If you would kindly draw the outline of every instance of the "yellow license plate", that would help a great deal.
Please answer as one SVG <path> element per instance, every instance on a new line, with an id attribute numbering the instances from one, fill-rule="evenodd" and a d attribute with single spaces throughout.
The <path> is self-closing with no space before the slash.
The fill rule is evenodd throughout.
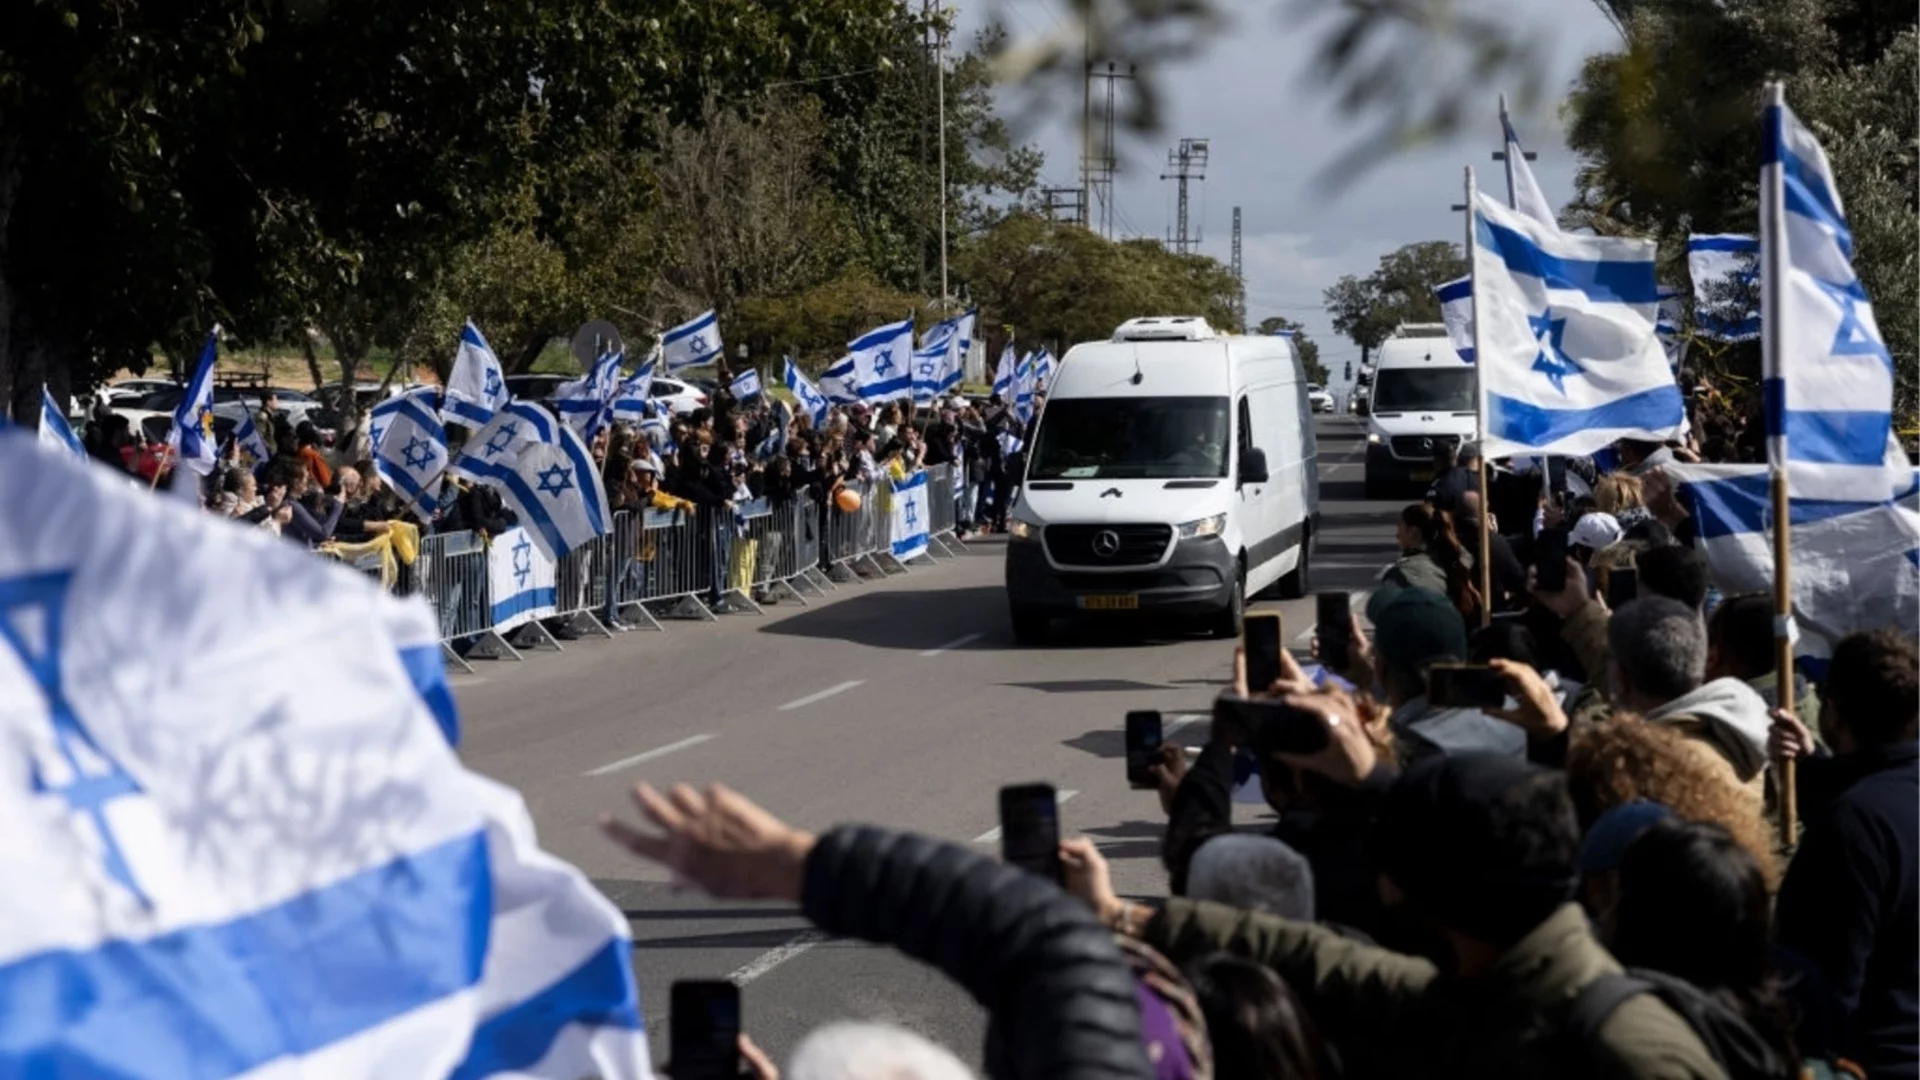
<path id="1" fill-rule="evenodd" d="M 1430 482 L 1434 476 L 1432 470 L 1414 470 L 1409 474 L 1411 480 L 1415 482 Z"/>
<path id="2" fill-rule="evenodd" d="M 1084 610 L 1136 610 L 1139 605 L 1137 595 L 1124 594 L 1122 595 L 1099 595 L 1083 596 L 1079 598 L 1079 606 Z"/>

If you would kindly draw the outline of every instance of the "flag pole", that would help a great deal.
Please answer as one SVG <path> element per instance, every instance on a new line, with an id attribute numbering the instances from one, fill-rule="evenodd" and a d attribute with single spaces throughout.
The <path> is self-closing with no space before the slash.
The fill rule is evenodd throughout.
<path id="1" fill-rule="evenodd" d="M 1782 83 L 1773 82 L 1766 85 L 1763 118 L 1763 170 L 1760 188 L 1761 226 L 1760 232 L 1763 375 L 1784 395 L 1785 385 L 1781 292 L 1788 269 L 1784 215 L 1783 120 L 1784 96 Z M 1794 624 L 1792 616 L 1790 506 L 1786 425 L 1784 421 L 1785 400 L 1769 411 L 1770 496 L 1773 527 L 1776 699 L 1779 708 L 1791 715 L 1797 710 L 1794 689 Z M 1797 826 L 1797 764 L 1791 756 L 1778 761 L 1778 813 L 1782 844 L 1789 848 L 1795 847 Z"/>
<path id="2" fill-rule="evenodd" d="M 1465 245 L 1469 269 L 1469 301 L 1473 308 L 1473 343 L 1475 359 L 1476 437 L 1479 447 L 1479 467 L 1476 471 L 1479 506 L 1476 566 L 1480 596 L 1480 626 L 1485 627 L 1491 623 L 1492 592 L 1490 557 L 1490 511 L 1488 487 L 1488 462 L 1485 450 L 1486 434 L 1484 390 L 1479 362 L 1485 358 L 1481 348 L 1481 321 L 1477 309 L 1477 283 L 1473 281 L 1477 241 L 1475 232 L 1477 187 L 1473 168 L 1469 165 L 1464 171 L 1465 215 Z"/>

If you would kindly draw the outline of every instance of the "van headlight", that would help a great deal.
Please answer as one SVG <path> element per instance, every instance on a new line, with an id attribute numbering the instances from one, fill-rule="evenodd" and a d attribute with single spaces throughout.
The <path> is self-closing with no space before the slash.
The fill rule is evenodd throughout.
<path id="1" fill-rule="evenodd" d="M 1177 529 L 1179 539 L 1192 539 L 1219 535 L 1224 529 L 1228 515 L 1222 513 L 1182 524 Z"/>
<path id="2" fill-rule="evenodd" d="M 1039 525 L 1016 519 L 1010 519 L 1008 523 L 1008 533 L 1010 541 L 1034 541 L 1039 539 L 1040 529 Z"/>
<path id="3" fill-rule="evenodd" d="M 1382 438 L 1380 434 L 1370 431 L 1367 435 L 1367 442 L 1373 445 L 1377 445 L 1382 442 Z"/>

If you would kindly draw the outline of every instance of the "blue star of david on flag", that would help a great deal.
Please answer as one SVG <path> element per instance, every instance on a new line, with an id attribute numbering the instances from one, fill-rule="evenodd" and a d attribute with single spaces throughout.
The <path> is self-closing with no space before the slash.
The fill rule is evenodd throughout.
<path id="1" fill-rule="evenodd" d="M 1840 308 L 1841 316 L 1830 352 L 1835 356 L 1848 355 L 1876 356 L 1886 363 L 1891 371 L 1892 359 L 1889 351 L 1876 334 L 1868 330 L 1859 315 L 1859 307 L 1866 299 L 1863 287 L 1856 281 L 1849 284 L 1841 284 L 1809 275 L 1814 284 Z"/>
<path id="2" fill-rule="evenodd" d="M 894 370 L 893 350 L 889 347 L 881 350 L 876 355 L 872 370 L 877 375 L 887 374 Z"/>
<path id="3" fill-rule="evenodd" d="M 485 392 L 490 396 L 497 396 L 502 393 L 504 387 L 500 372 L 496 370 L 488 369 L 485 374 Z"/>
<path id="4" fill-rule="evenodd" d="M 136 880 L 107 818 L 106 807 L 115 799 L 142 793 L 136 781 L 99 747 L 82 724 L 62 690 L 60 657 L 65 605 L 71 583 L 71 573 L 53 572 L 0 580 L 0 641 L 10 647 L 45 696 L 61 765 L 53 771 L 34 761 L 30 777 L 35 791 L 62 796 L 70 808 L 88 816 L 101 840 L 101 855 L 108 875 L 145 904 L 150 902 Z M 41 631 L 37 644 L 21 632 L 17 616 L 35 614 Z M 49 771 L 64 778 L 63 784 L 49 780 Z"/>
<path id="5" fill-rule="evenodd" d="M 415 436 L 409 439 L 402 452 L 407 466 L 411 469 L 424 470 L 433 462 L 432 444 L 425 439 Z"/>
<path id="6" fill-rule="evenodd" d="M 523 532 L 511 550 L 512 558 L 512 567 L 517 586 L 524 587 L 532 572 L 531 559 L 532 544 Z"/>
<path id="7" fill-rule="evenodd" d="M 1568 319 L 1564 317 L 1553 319 L 1553 310 L 1550 308 L 1540 316 L 1528 316 L 1528 323 L 1539 344 L 1539 350 L 1531 369 L 1545 374 L 1556 390 L 1565 396 L 1566 392 L 1564 380 L 1570 376 L 1585 375 L 1585 370 L 1564 352 L 1563 340 Z"/>
<path id="8" fill-rule="evenodd" d="M 556 497 L 573 487 L 572 480 L 565 467 L 556 463 L 538 473 L 539 478 L 537 488 L 543 494 Z"/>
<path id="9" fill-rule="evenodd" d="M 517 436 L 518 428 L 518 421 L 506 423 L 498 429 L 493 437 L 487 443 L 484 448 L 484 452 L 488 457 L 496 456 L 504 452 Z"/>
<path id="10" fill-rule="evenodd" d="M 909 501 L 905 503 L 904 509 L 905 521 L 910 526 L 918 526 L 917 507 L 917 503 Z"/>

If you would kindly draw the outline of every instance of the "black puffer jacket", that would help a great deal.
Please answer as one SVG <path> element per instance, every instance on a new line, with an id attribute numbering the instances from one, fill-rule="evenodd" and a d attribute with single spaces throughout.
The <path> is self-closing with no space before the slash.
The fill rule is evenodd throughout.
<path id="1" fill-rule="evenodd" d="M 1061 1080 L 1155 1076 L 1144 1051 L 1134 981 L 1126 960 L 1087 907 L 1044 880 L 952 844 L 868 827 L 842 826 L 822 835 L 807 860 L 803 909 L 808 918 L 826 932 L 887 944 L 934 966 L 963 986 L 990 1013 L 987 1071 L 992 1077 Z"/>

